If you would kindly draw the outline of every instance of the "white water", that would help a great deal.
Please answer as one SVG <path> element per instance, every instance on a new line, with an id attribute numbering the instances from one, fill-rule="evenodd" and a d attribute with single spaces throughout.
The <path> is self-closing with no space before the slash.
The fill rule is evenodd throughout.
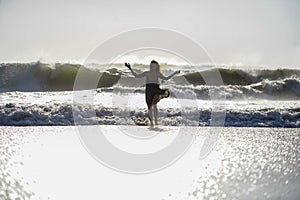
<path id="1" fill-rule="evenodd" d="M 70 125 L 74 124 L 72 110 L 78 111 L 80 115 L 84 118 L 83 124 L 127 124 L 132 125 L 135 123 L 130 119 L 134 116 L 147 119 L 147 109 L 144 94 L 139 93 L 131 94 L 120 94 L 109 92 L 92 92 L 93 98 L 90 105 L 86 104 L 80 106 L 73 102 L 73 92 L 63 91 L 65 92 L 9 92 L 0 94 L 0 105 L 1 109 L 0 116 L 0 125 Z M 288 127 L 300 127 L 300 101 L 292 100 L 289 101 L 251 100 L 236 101 L 230 100 L 223 102 L 203 100 L 177 99 L 173 97 L 169 97 L 160 101 L 158 105 L 161 124 L 166 125 L 178 126 L 183 123 L 187 125 L 209 125 L 209 121 L 211 113 L 216 112 L 221 112 L 226 113 L 225 126 L 253 126 Z M 195 116 L 190 122 L 185 121 L 184 116 L 187 115 Z M 84 113 L 92 110 L 97 111 L 95 115 L 91 116 Z M 90 99 L 86 95 L 82 101 Z M 200 115 L 200 119 L 196 116 Z"/>

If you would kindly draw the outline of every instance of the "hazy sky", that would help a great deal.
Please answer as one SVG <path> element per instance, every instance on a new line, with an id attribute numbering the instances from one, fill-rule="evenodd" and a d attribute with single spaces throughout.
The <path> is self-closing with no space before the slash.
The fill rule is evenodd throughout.
<path id="1" fill-rule="evenodd" d="M 238 63 L 246 65 L 300 66 L 300 0 L 270 0 L 240 1 L 228 0 L 224 1 L 208 0 L 183 1 L 167 0 L 136 1 L 114 0 L 107 1 L 75 0 L 0 0 L 0 62 L 15 61 L 34 61 L 40 58 L 47 62 L 64 61 L 83 61 L 94 48 L 112 36 L 124 31 L 145 27 L 156 27 L 176 30 L 190 37 L 205 47 L 210 55 L 216 63 L 233 64 Z"/>

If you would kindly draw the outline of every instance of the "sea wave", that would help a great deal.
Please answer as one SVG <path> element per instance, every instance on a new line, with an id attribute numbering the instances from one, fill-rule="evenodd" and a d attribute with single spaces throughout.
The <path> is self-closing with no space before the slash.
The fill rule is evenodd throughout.
<path id="1" fill-rule="evenodd" d="M 205 83 L 201 75 L 203 72 L 203 74 L 215 71 L 219 72 L 222 78 L 224 85 L 249 85 L 261 82 L 265 80 L 281 80 L 292 77 L 295 78 L 300 78 L 300 70 L 296 69 L 280 68 L 262 68 L 264 69 L 258 68 L 253 69 L 250 67 L 242 67 L 245 69 L 230 68 L 218 67 L 198 72 L 193 72 L 185 74 L 184 77 L 191 83 L 195 85 L 204 85 Z"/>
<path id="2" fill-rule="evenodd" d="M 188 98 L 193 96 L 193 92 L 199 99 L 209 99 L 212 91 L 225 95 L 229 99 L 257 98 L 261 99 L 296 99 L 300 97 L 300 70 L 296 69 L 271 68 L 257 69 L 250 68 L 246 69 L 229 68 L 225 66 L 212 68 L 194 67 L 186 67 L 182 66 L 182 74 L 168 81 L 162 82 L 162 87 L 170 88 L 172 95 L 175 96 L 183 93 Z M 99 78 L 97 86 L 99 92 L 111 91 L 116 90 L 126 92 L 134 89 L 138 92 L 143 92 L 144 80 L 140 79 L 134 79 L 125 67 L 118 65 L 102 66 L 101 68 L 84 66 L 79 64 L 63 63 L 48 64 L 39 62 L 33 63 L 2 63 L 0 66 L 0 92 L 23 91 L 27 92 L 42 91 L 69 91 L 73 90 L 74 82 L 79 71 L 85 76 L 87 81 L 92 78 Z M 224 85 L 220 86 L 206 84 L 202 75 L 217 72 L 221 75 Z M 172 73 L 172 66 L 164 67 L 166 73 Z M 83 83 L 82 89 L 94 89 L 87 86 Z M 145 66 L 141 67 L 136 66 L 136 70 L 145 69 Z M 195 68 L 200 70 L 197 72 L 190 70 Z M 180 68 L 177 65 L 176 69 Z"/>
<path id="3" fill-rule="evenodd" d="M 162 88 L 168 88 L 170 91 L 170 96 L 176 98 L 180 98 L 193 99 L 195 98 L 203 100 L 207 100 L 211 99 L 211 94 L 213 93 L 215 97 L 219 96 L 223 98 L 225 96 L 227 100 L 263 99 L 274 100 L 295 100 L 299 99 L 300 95 L 300 79 L 296 78 L 287 78 L 280 80 L 269 80 L 267 79 L 260 82 L 248 85 L 224 85 L 220 86 L 206 85 L 196 85 L 191 87 L 191 85 L 181 85 L 172 83 L 166 84 L 161 85 Z M 138 87 L 132 87 L 118 84 L 113 87 L 101 88 L 97 89 L 97 92 L 105 92 L 122 93 L 126 94 L 131 93 L 144 93 L 144 85 L 142 84 Z"/>
<path id="4" fill-rule="evenodd" d="M 47 64 L 39 62 L 34 63 L 8 63 L 0 65 L 0 91 L 4 92 L 13 91 L 24 91 L 28 92 L 39 91 L 69 91 L 73 90 L 74 83 L 76 76 L 79 71 L 83 73 L 87 80 L 88 81 L 90 77 L 100 77 L 99 82 L 97 87 L 110 87 L 117 83 L 121 76 L 121 72 L 114 69 L 109 69 L 105 71 L 101 71 L 83 66 L 84 65 L 77 64 L 65 63 Z M 89 87 L 84 89 L 90 89 Z"/>

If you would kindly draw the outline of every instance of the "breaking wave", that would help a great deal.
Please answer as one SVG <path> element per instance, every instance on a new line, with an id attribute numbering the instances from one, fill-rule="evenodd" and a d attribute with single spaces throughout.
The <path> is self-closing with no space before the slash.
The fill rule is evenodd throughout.
<path id="1" fill-rule="evenodd" d="M 300 70 L 296 69 L 284 69 L 280 68 L 260 69 L 245 69 L 227 68 L 223 67 L 206 69 L 201 71 L 199 66 L 199 72 L 192 71 L 187 67 L 182 67 L 182 72 L 180 76 L 175 77 L 169 81 L 163 82 L 162 86 L 170 88 L 173 96 L 182 93 L 188 98 L 191 91 L 200 99 L 209 99 L 209 91 L 215 91 L 226 95 L 228 99 L 258 98 L 267 99 L 298 99 L 300 96 Z M 35 63 L 2 63 L 0 66 L 0 91 L 4 92 L 19 91 L 29 92 L 40 91 L 69 91 L 73 90 L 74 82 L 79 69 L 83 73 L 87 80 L 91 77 L 98 77 L 99 79 L 97 87 L 99 91 L 111 91 L 116 89 L 126 91 L 132 90 L 134 86 L 137 92 L 143 92 L 143 80 L 138 88 L 134 83 L 138 80 L 133 79 L 126 68 L 117 65 L 108 67 L 96 68 L 87 67 L 79 64 L 65 63 L 48 64 L 37 62 Z M 219 71 L 225 85 L 221 86 L 207 85 L 200 74 L 205 73 L 209 73 L 215 71 Z M 167 74 L 172 72 L 172 66 L 166 66 Z M 182 82 L 183 77 L 190 83 Z M 92 88 L 84 87 L 83 89 L 94 89 Z M 142 68 L 136 67 L 137 71 Z"/>

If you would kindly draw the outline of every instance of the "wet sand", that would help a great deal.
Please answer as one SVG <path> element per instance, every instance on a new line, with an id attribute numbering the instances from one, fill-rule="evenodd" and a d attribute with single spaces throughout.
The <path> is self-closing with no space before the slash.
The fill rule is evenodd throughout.
<path id="1" fill-rule="evenodd" d="M 93 158 L 82 145 L 78 135 L 76 127 L 0 127 L 1 154 L 0 165 L 1 174 L 0 181 L 0 199 L 55 199 L 171 199 L 285 199 L 299 199 L 300 195 L 299 189 L 300 185 L 300 129 L 264 128 L 207 127 L 194 128 L 194 139 L 191 146 L 179 160 L 167 168 L 150 174 L 136 175 L 121 173 L 104 166 Z M 105 135 L 111 139 L 109 140 L 120 148 L 127 148 L 126 151 L 134 151 L 139 148 L 143 154 L 152 150 L 142 148 L 150 145 L 153 138 L 148 141 L 137 140 L 129 146 L 126 140 L 136 140 L 133 138 L 125 139 L 112 130 L 128 128 L 136 128 L 129 126 L 97 126 L 106 131 Z M 158 132 L 154 146 L 158 149 L 174 138 L 178 131 L 179 127 L 162 127 L 165 131 Z M 206 137 L 212 133 L 220 133 L 216 145 L 207 157 L 199 160 L 199 154 Z"/>

